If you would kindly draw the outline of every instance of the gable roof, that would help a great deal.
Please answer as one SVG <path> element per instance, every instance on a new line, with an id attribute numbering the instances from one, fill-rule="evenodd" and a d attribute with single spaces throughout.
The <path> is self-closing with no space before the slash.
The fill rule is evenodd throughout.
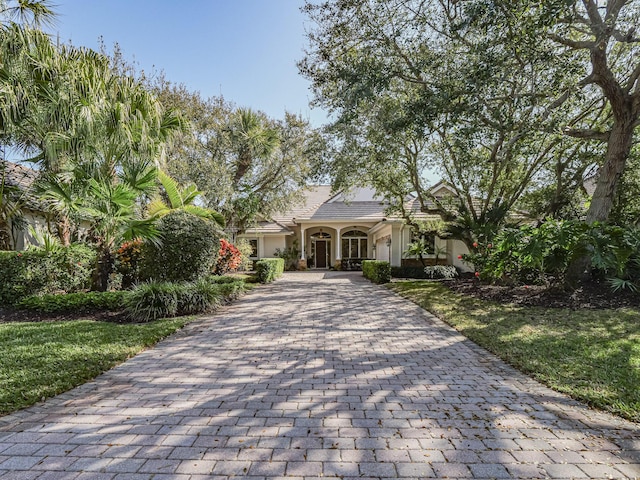
<path id="1" fill-rule="evenodd" d="M 4 169 L 5 177 L 5 183 L 8 185 L 18 187 L 23 190 L 29 190 L 29 189 L 36 179 L 38 175 L 37 171 L 19 164 L 4 160 L 0 160 L 0 176 L 2 175 L 1 170 Z"/>
<path id="2" fill-rule="evenodd" d="M 4 181 L 6 185 L 18 188 L 22 193 L 21 203 L 28 209 L 41 212 L 45 210 L 45 205 L 32 193 L 32 187 L 38 176 L 38 171 L 20 164 L 4 160 L 0 160 L 0 182 L 4 174 Z"/>
<path id="3" fill-rule="evenodd" d="M 283 214 L 273 216 L 272 221 L 287 226 L 292 226 L 301 220 L 351 220 L 380 221 L 384 216 L 385 203 L 375 197 L 375 193 L 372 189 L 364 188 L 357 189 L 347 194 L 341 192 L 333 195 L 331 186 L 327 185 L 311 186 L 303 192 L 304 200 Z"/>

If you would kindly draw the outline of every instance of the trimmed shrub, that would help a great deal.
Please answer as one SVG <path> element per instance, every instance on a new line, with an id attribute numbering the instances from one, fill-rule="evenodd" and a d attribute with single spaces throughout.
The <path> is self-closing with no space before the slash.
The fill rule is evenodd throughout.
<path id="1" fill-rule="evenodd" d="M 260 283 L 269 283 L 280 277 L 283 274 L 285 266 L 285 262 L 283 258 L 264 258 L 256 262 L 256 277 Z"/>
<path id="2" fill-rule="evenodd" d="M 176 316 L 178 311 L 178 288 L 175 283 L 165 282 L 149 282 L 138 285 L 130 294 L 127 298 L 126 305 L 127 314 L 130 319 L 137 322 L 148 322 L 157 319 Z"/>
<path id="3" fill-rule="evenodd" d="M 47 294 L 40 296 L 32 295 L 24 298 L 17 303 L 18 308 L 26 309 L 46 313 L 66 313 L 104 311 L 119 311 L 123 309 L 127 296 L 129 292 L 123 291 L 117 291 L 113 292 L 85 292 L 62 294 Z"/>
<path id="4" fill-rule="evenodd" d="M 160 219 L 157 227 L 162 240 L 160 245 L 156 245 L 150 242 L 146 242 L 143 247 L 143 255 L 141 269 L 141 278 L 145 280 L 166 281 L 191 281 L 199 279 L 209 274 L 217 259 L 218 251 L 220 247 L 218 230 L 212 222 L 179 210 L 170 213 Z"/>
<path id="5" fill-rule="evenodd" d="M 230 301 L 237 299 L 241 295 L 245 292 L 244 282 L 240 280 L 231 283 L 227 283 L 217 284 L 217 285 L 225 300 Z"/>
<path id="6" fill-rule="evenodd" d="M 425 267 L 419 266 L 402 266 L 400 267 L 395 266 L 391 267 L 391 277 L 397 278 L 401 278 L 424 279 L 429 278 L 425 271 Z"/>
<path id="7" fill-rule="evenodd" d="M 373 260 L 364 260 L 362 263 L 363 276 L 372 282 L 378 284 L 382 284 L 390 282 L 391 278 L 391 267 L 389 262 Z"/>
<path id="8" fill-rule="evenodd" d="M 47 252 L 35 249 L 21 252 L 9 251 L 0 251 L 0 304 L 14 304 L 27 295 L 40 295 L 61 292 L 69 293 L 84 290 L 90 287 L 92 273 L 95 262 L 95 252 L 90 248 L 84 245 L 77 244 L 55 251 Z"/>
<path id="9" fill-rule="evenodd" d="M 235 278 L 231 276 L 223 276 L 211 275 L 205 278 L 210 283 L 223 284 L 228 283 L 232 283 L 240 281 L 243 281 L 236 278 Z"/>
<path id="10" fill-rule="evenodd" d="M 219 248 L 217 261 L 214 270 L 214 274 L 219 275 L 223 275 L 227 273 L 237 271 L 242 263 L 242 254 L 238 248 L 233 244 L 225 239 L 220 239 L 220 248 Z"/>

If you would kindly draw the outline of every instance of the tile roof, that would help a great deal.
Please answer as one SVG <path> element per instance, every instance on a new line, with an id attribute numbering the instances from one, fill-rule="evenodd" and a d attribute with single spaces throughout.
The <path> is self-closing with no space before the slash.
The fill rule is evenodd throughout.
<path id="1" fill-rule="evenodd" d="M 261 221 L 256 226 L 247 228 L 245 231 L 246 234 L 266 233 L 277 234 L 289 234 L 293 232 L 285 226 L 277 222 Z"/>
<path id="2" fill-rule="evenodd" d="M 25 190 L 28 190 L 36 179 L 38 175 L 37 171 L 19 164 L 0 159 L 0 172 L 3 168 L 6 173 L 5 181 L 7 185 L 15 186 Z"/>
<path id="3" fill-rule="evenodd" d="M 384 211 L 385 207 L 384 203 L 377 201 L 359 201 L 357 202 L 328 202 L 320 205 L 312 211 L 304 212 L 302 216 L 296 218 L 299 220 L 313 220 L 348 219 L 374 221 L 381 221 L 385 216 Z"/>
<path id="4" fill-rule="evenodd" d="M 272 220 L 285 225 L 293 225 L 294 223 L 293 219 L 300 218 L 305 218 L 334 196 L 330 185 L 315 185 L 308 188 L 303 192 L 304 200 L 293 207 L 287 212 L 272 216 Z"/>
<path id="5" fill-rule="evenodd" d="M 32 193 L 31 188 L 38 177 L 38 171 L 10 161 L 4 160 L 0 160 L 0 180 L 4 170 L 5 178 L 4 180 L 6 185 L 19 188 L 23 194 L 21 202 L 27 208 L 34 211 L 44 211 L 44 204 Z"/>

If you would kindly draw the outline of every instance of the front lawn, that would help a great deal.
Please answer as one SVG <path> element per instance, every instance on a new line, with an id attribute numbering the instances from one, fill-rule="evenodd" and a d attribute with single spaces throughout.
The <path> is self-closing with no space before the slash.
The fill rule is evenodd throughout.
<path id="1" fill-rule="evenodd" d="M 0 414 L 5 414 L 31 405 L 43 399 L 63 392 L 83 383 L 153 345 L 163 338 L 178 330 L 194 317 L 183 317 L 172 319 L 164 319 L 145 324 L 120 324 L 87 320 L 52 322 L 20 322 L 0 323 Z"/>
<path id="2" fill-rule="evenodd" d="M 389 284 L 389 288 L 435 314 L 472 340 L 539 381 L 588 404 L 611 412 L 634 421 L 640 421 L 640 311 L 628 308 L 597 310 L 530 307 L 503 305 L 455 293 L 439 283 L 424 281 L 408 281 Z"/>

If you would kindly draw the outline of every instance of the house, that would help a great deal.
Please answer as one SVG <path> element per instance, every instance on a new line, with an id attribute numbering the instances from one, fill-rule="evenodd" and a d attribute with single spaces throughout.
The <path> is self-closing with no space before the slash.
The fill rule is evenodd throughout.
<path id="1" fill-rule="evenodd" d="M 14 250 L 24 250 L 30 245 L 38 244 L 30 233 L 30 227 L 42 231 L 47 231 L 48 227 L 44 205 L 31 192 L 32 186 L 38 175 L 37 171 L 19 164 L 0 159 L 0 186 L 16 187 L 20 205 L 20 214 L 9 219 L 9 225 L 11 241 L 11 245 Z"/>
<path id="2" fill-rule="evenodd" d="M 313 269 L 325 269 L 339 264 L 344 269 L 356 268 L 364 258 L 389 261 L 392 266 L 415 265 L 418 260 L 403 254 L 414 240 L 412 230 L 401 218 L 385 215 L 387 204 L 370 188 L 359 188 L 347 194 L 343 193 L 332 194 L 331 187 L 326 185 L 309 186 L 304 193 L 304 200 L 287 212 L 259 222 L 254 226 L 245 230 L 237 237 L 247 239 L 253 247 L 253 259 L 273 257 L 278 250 L 282 251 L 288 248 L 297 248 L 302 263 Z M 463 270 L 470 270 L 468 266 L 457 257 L 469 251 L 462 241 L 437 238 L 432 240 L 440 262 L 453 265 Z M 417 218 L 422 220 L 439 219 L 439 215 L 420 212 L 416 198 L 407 198 L 406 208 L 413 210 Z M 431 193 L 438 197 L 454 195 L 448 186 L 441 182 L 431 188 Z M 428 259 L 433 263 L 436 259 L 435 253 Z"/>

